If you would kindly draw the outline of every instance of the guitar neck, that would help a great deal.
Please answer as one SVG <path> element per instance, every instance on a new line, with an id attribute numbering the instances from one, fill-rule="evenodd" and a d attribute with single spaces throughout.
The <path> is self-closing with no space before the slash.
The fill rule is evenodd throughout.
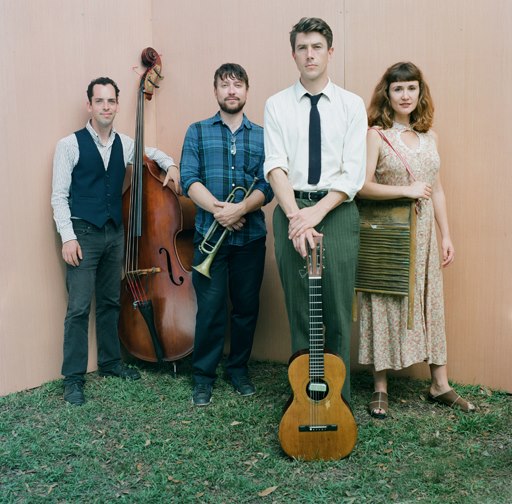
<path id="1" fill-rule="evenodd" d="M 311 382 L 324 377 L 324 334 L 322 304 L 322 287 L 321 276 L 310 276 L 309 280 L 309 369 Z"/>
<path id="2" fill-rule="evenodd" d="M 322 299 L 322 235 L 314 237 L 315 246 L 310 248 L 307 260 L 309 287 L 309 327 L 310 345 L 309 352 L 299 352 L 290 362 L 288 372 L 293 393 L 279 426 L 279 438 L 284 451 L 291 457 L 307 460 L 333 460 L 345 457 L 352 451 L 357 439 L 357 427 L 353 416 L 341 393 L 346 373 L 346 369 L 341 358 L 336 355 L 324 352 L 324 333 Z M 309 378 L 307 375 L 309 366 Z"/>

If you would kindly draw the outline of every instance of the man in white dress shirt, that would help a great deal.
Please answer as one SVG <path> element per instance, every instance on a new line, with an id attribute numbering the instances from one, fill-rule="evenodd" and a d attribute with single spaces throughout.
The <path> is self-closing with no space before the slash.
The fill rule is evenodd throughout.
<path id="1" fill-rule="evenodd" d="M 353 199 L 363 184 L 365 175 L 367 119 L 364 104 L 361 98 L 335 85 L 328 77 L 328 65 L 333 55 L 332 32 L 326 22 L 318 18 L 302 18 L 290 32 L 292 55 L 300 74 L 300 79 L 292 86 L 269 98 L 266 102 L 264 124 L 265 158 L 264 170 L 279 203 L 273 216 L 276 258 L 284 291 L 292 339 L 292 353 L 309 347 L 308 281 L 304 270 L 307 245 L 314 246 L 313 238 L 322 234 L 324 247 L 322 284 L 323 300 L 323 320 L 325 327 L 325 348 L 341 355 L 347 368 L 347 376 L 343 389 L 343 397 L 350 402 L 350 350 L 351 312 L 359 243 L 359 215 Z M 318 178 L 311 175 L 309 164 L 310 113 L 313 101 L 317 102 L 321 128 L 320 140 L 321 164 Z"/>
<path id="2" fill-rule="evenodd" d="M 96 332 L 98 351 L 98 368 L 100 375 L 135 380 L 140 378 L 139 371 L 127 367 L 121 362 L 120 347 L 118 336 L 118 322 L 120 307 L 120 283 L 124 253 L 124 236 L 122 218 L 122 189 L 126 165 L 133 163 L 134 142 L 130 137 L 116 132 L 112 125 L 117 112 L 119 90 L 115 82 L 107 77 L 100 77 L 89 84 L 87 91 L 87 109 L 91 117 L 84 128 L 60 140 L 55 151 L 53 167 L 53 185 L 51 201 L 57 229 L 62 239 L 62 256 L 66 264 L 66 285 L 68 292 L 68 306 L 64 324 L 64 336 L 62 373 L 64 377 L 64 401 L 78 406 L 85 402 L 83 390 L 88 358 L 88 326 L 90 306 L 94 293 L 96 297 Z M 159 150 L 147 148 L 145 153 L 167 172 L 164 184 L 171 183 L 179 193 L 179 172 L 172 158 Z"/>

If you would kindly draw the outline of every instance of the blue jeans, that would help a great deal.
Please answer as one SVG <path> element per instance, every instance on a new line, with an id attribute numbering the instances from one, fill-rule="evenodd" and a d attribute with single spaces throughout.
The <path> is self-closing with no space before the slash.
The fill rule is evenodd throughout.
<path id="1" fill-rule="evenodd" d="M 68 294 L 68 305 L 64 325 L 64 340 L 62 373 L 65 383 L 82 382 L 87 369 L 88 353 L 88 332 L 90 305 L 94 294 L 96 299 L 96 331 L 98 354 L 98 366 L 100 370 L 107 371 L 116 367 L 120 361 L 120 346 L 118 336 L 118 323 L 120 308 L 120 286 L 124 249 L 124 235 L 123 226 L 116 227 L 113 221 L 108 221 L 101 229 L 81 219 L 72 219 L 73 227 L 82 251 L 83 258 L 77 267 L 67 265 L 66 283 Z"/>
<path id="2" fill-rule="evenodd" d="M 210 268 L 211 280 L 193 269 L 192 277 L 197 299 L 197 308 L 193 361 L 194 382 L 212 384 L 216 377 L 216 369 L 222 357 L 226 332 L 228 325 L 228 294 L 232 307 L 229 319 L 231 336 L 230 352 L 225 366 L 228 376 L 239 376 L 247 374 L 248 362 L 250 357 L 259 309 L 259 294 L 263 276 L 266 247 L 264 237 L 242 246 L 222 245 Z M 194 253 L 194 266 L 199 264 L 207 257 L 198 250 L 196 245 Z"/>

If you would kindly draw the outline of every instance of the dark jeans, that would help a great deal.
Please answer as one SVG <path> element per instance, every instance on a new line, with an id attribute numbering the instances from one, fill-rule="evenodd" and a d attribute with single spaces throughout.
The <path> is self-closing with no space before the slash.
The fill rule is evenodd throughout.
<path id="1" fill-rule="evenodd" d="M 77 267 L 67 265 L 66 283 L 68 294 L 68 306 L 64 324 L 64 352 L 62 370 L 65 384 L 83 380 L 87 369 L 88 355 L 88 327 L 91 302 L 94 294 L 96 299 L 96 331 L 98 354 L 98 368 L 104 371 L 111 370 L 120 362 L 120 346 L 118 336 L 118 323 L 120 307 L 120 285 L 124 248 L 124 237 L 123 226 L 116 227 L 111 220 L 100 229 L 84 220 L 73 219 L 73 227 L 82 251 L 83 258 Z"/>
<path id="2" fill-rule="evenodd" d="M 193 269 L 193 283 L 197 299 L 197 314 L 193 357 L 194 383 L 214 383 L 216 376 L 216 369 L 222 357 L 228 320 L 228 293 L 232 307 L 230 316 L 231 332 L 230 352 L 226 364 L 226 373 L 230 376 L 239 376 L 247 373 L 247 365 L 250 357 L 259 308 L 259 293 L 262 282 L 266 249 L 264 236 L 243 246 L 222 245 L 210 268 L 211 280 Z M 196 245 L 194 253 L 194 266 L 200 263 L 207 257 L 200 253 Z"/>

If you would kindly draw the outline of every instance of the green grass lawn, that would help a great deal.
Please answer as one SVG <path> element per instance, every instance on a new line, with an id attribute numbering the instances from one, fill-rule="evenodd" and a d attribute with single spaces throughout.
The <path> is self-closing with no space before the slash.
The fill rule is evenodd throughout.
<path id="1" fill-rule="evenodd" d="M 283 454 L 277 438 L 277 431 L 283 408 L 290 393 L 285 364 L 252 362 L 252 377 L 259 391 L 256 396 L 241 399 L 224 380 L 217 380 L 211 406 L 199 409 L 191 404 L 190 362 L 186 360 L 179 364 L 177 377 L 171 375 L 171 365 L 155 366 L 141 363 L 142 380 L 135 382 L 99 378 L 95 373 L 88 375 L 85 390 L 87 402 L 83 407 L 71 407 L 62 400 L 62 381 L 55 381 L 36 389 L 0 398 L 0 502 L 5 503 L 100 503 L 117 502 L 150 503 L 417 503 L 512 503 L 512 447 L 511 396 L 478 387 L 456 387 L 457 391 L 479 406 L 479 412 L 470 416 L 425 401 L 426 382 L 395 378 L 390 379 L 390 418 L 381 421 L 370 418 L 365 409 L 372 390 L 372 378 L 365 374 L 352 374 L 352 405 L 359 428 L 358 443 L 349 458 L 333 462 L 303 462 L 290 459 Z"/>

